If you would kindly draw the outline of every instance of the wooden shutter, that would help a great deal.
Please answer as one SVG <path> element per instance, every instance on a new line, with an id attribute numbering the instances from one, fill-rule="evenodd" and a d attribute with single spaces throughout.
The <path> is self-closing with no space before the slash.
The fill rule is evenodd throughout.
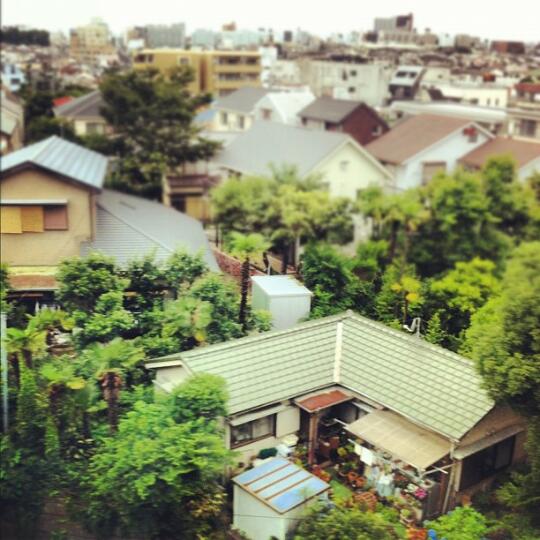
<path id="1" fill-rule="evenodd" d="M 68 228 L 67 205 L 47 205 L 44 209 L 44 226 L 45 230 L 67 230 Z"/>
<path id="2" fill-rule="evenodd" d="M 43 206 L 21 206 L 21 210 L 22 232 L 44 232 L 44 225 Z"/>
<path id="3" fill-rule="evenodd" d="M 0 229 L 1 233 L 22 233 L 21 207 L 17 206 L 3 205 L 0 208 Z"/>

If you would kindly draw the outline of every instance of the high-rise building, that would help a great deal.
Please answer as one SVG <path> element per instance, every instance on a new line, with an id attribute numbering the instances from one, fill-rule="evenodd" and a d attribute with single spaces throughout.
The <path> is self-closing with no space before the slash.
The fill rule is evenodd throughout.
<path id="1" fill-rule="evenodd" d="M 390 32 L 398 31 L 413 32 L 413 14 L 409 13 L 411 14 L 405 15 L 400 15 L 392 17 L 384 18 L 376 18 L 374 24 L 374 30 L 377 32 L 383 31 Z"/>
<path id="2" fill-rule="evenodd" d="M 186 35 L 185 23 L 176 23 L 169 25 L 146 25 L 145 30 L 146 46 L 150 48 L 166 47 L 177 48 L 181 48 L 185 47 Z"/>
<path id="3" fill-rule="evenodd" d="M 112 42 L 112 38 L 107 24 L 102 19 L 93 19 L 90 24 L 70 30 L 70 54 L 82 63 L 95 63 L 99 56 L 115 53 L 115 48 Z"/>

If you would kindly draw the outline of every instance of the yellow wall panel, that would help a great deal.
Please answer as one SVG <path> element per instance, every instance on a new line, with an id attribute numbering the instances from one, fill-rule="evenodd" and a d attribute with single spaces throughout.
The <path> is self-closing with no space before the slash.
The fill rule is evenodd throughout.
<path id="1" fill-rule="evenodd" d="M 21 209 L 22 231 L 25 232 L 44 232 L 44 216 L 43 207 L 39 206 L 22 206 Z"/>
<path id="2" fill-rule="evenodd" d="M 20 207 L 16 206 L 2 205 L 0 208 L 0 229 L 1 233 L 22 233 L 22 226 L 21 211 Z"/>

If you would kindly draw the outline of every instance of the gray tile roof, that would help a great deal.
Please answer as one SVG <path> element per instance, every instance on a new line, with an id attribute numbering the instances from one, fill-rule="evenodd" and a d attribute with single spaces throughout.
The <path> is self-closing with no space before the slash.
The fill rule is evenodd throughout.
<path id="1" fill-rule="evenodd" d="M 73 118 L 94 117 L 100 117 L 101 115 L 100 109 L 104 105 L 100 90 L 94 90 L 94 91 L 74 99 L 53 109 L 56 116 Z"/>
<path id="2" fill-rule="evenodd" d="M 223 167 L 245 174 L 256 174 L 265 175 L 270 173 L 271 165 L 295 165 L 301 177 L 309 174 L 313 169 L 319 163 L 339 146 L 348 140 L 353 140 L 346 134 L 319 130 L 307 129 L 274 122 L 261 121 L 256 123 L 247 131 L 241 134 L 214 158 L 214 162 Z"/>
<path id="3" fill-rule="evenodd" d="M 299 117 L 324 121 L 334 123 L 339 123 L 360 106 L 362 106 L 362 102 L 349 100 L 336 99 L 329 97 L 319 97 L 298 113 Z"/>
<path id="4" fill-rule="evenodd" d="M 197 349 L 163 358 L 156 361 L 177 361 L 193 372 L 208 372 L 222 376 L 227 383 L 230 396 L 229 411 L 234 414 L 338 384 L 403 416 L 417 424 L 454 440 L 459 440 L 493 408 L 494 404 L 482 387 L 481 380 L 472 361 L 415 337 L 352 313 L 343 314 L 301 324 L 291 329 L 271 332 Z M 337 330 L 342 322 L 342 331 Z"/>
<path id="5" fill-rule="evenodd" d="M 210 248 L 206 235 L 200 222 L 195 219 L 162 204 L 111 190 L 104 190 L 97 198 L 96 235 L 94 241 L 82 244 L 81 255 L 85 255 L 92 251 L 98 251 L 114 257 L 121 264 L 154 251 L 157 261 L 165 260 L 176 248 L 184 248 L 193 254 L 201 249 L 204 259 L 212 271 L 220 271 Z"/>
<path id="6" fill-rule="evenodd" d="M 224 109 L 230 111 L 235 111 L 245 113 L 247 114 L 252 113 L 255 106 L 270 90 L 260 87 L 243 87 L 223 97 L 221 97 L 214 103 L 213 108 L 218 109 Z"/>
<path id="7" fill-rule="evenodd" d="M 25 147 L 7 155 L 2 158 L 1 167 L 2 175 L 14 168 L 28 164 L 43 168 L 51 172 L 60 174 L 78 182 L 97 189 L 102 187 L 107 170 L 108 158 L 98 153 L 68 141 L 56 136 L 52 136 L 37 143 Z"/>

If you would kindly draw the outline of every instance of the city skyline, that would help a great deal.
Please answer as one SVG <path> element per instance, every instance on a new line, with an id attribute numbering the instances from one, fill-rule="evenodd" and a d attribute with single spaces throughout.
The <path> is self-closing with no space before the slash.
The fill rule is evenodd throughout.
<path id="1" fill-rule="evenodd" d="M 406 4 L 398 0 L 383 0 L 372 5 L 362 6 L 351 0 L 335 0 L 332 4 L 331 26 L 328 22 L 330 16 L 325 8 L 303 1 L 293 3 L 282 0 L 276 0 L 262 17 L 260 5 L 242 0 L 231 0 L 225 5 L 208 0 L 200 0 L 185 10 L 175 0 L 154 0 L 151 5 L 138 1 L 117 0 L 113 2 L 102 0 L 77 4 L 63 0 L 49 0 L 43 3 L 32 0 L 2 0 L 3 25 L 22 25 L 49 30 L 66 32 L 71 28 L 85 24 L 95 17 L 101 18 L 110 26 L 112 33 L 121 34 L 129 27 L 150 24 L 167 24 L 184 21 L 188 34 L 199 28 L 220 29 L 223 24 L 235 21 L 239 29 L 271 28 L 280 30 L 301 28 L 325 37 L 331 34 L 372 30 L 375 17 L 386 17 L 413 12 L 416 27 L 420 33 L 429 28 L 436 34 L 471 34 L 486 39 L 508 39 L 524 41 L 539 40 L 537 21 L 540 17 L 540 7 L 535 8 L 528 0 L 514 0 L 513 5 L 513 17 L 509 22 L 507 5 L 491 3 L 488 14 L 483 4 L 456 0 L 450 6 L 424 1 L 411 2 Z M 534 11 L 538 11 L 538 17 L 531 16 Z"/>

